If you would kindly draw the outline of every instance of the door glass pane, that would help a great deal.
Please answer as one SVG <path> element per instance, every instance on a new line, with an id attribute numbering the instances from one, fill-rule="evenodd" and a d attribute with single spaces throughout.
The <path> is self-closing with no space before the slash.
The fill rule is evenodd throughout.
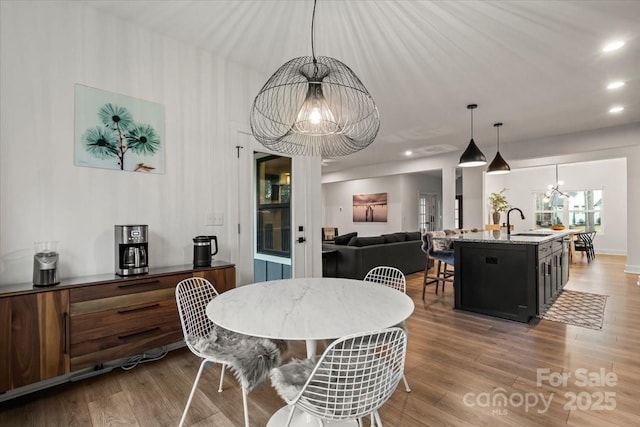
<path id="1" fill-rule="evenodd" d="M 268 156 L 257 159 L 257 252 L 259 253 L 291 258 L 291 215 L 290 211 L 291 159 L 287 157 L 273 156 Z"/>

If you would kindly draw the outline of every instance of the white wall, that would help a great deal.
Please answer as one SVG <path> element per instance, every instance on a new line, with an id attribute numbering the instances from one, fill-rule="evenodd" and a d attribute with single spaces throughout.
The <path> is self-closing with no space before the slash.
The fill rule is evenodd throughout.
<path id="1" fill-rule="evenodd" d="M 564 182 L 560 187 L 562 191 L 596 189 L 603 189 L 602 232 L 598 233 L 594 242 L 596 253 L 627 254 L 626 226 L 627 222 L 627 210 L 619 207 L 627 206 L 626 159 L 611 159 L 606 160 L 558 165 L 558 178 Z M 514 169 L 508 175 L 486 176 L 486 195 L 507 188 L 505 194 L 510 205 L 521 208 L 526 218 L 523 222 L 516 213 L 510 216 L 516 232 L 535 228 L 533 192 L 547 192 L 547 185 L 555 183 L 555 165 L 528 168 Z M 485 205 L 485 216 L 489 219 L 490 211 L 487 202 Z M 502 214 L 502 222 L 506 221 L 506 214 Z"/>
<path id="2" fill-rule="evenodd" d="M 233 262 L 237 254 L 237 194 L 235 190 L 239 164 L 229 122 L 248 122 L 248 110 L 259 86 L 268 77 L 168 38 L 147 32 L 122 20 L 97 11 L 81 2 L 2 2 L 0 29 L 1 56 L 0 65 L 1 118 L 0 141 L 0 284 L 32 281 L 33 241 L 59 240 L 60 265 L 59 273 L 62 278 L 114 272 L 113 225 L 141 223 L 150 225 L 149 262 L 152 267 L 192 263 L 192 237 L 202 234 L 218 235 L 220 252 L 216 258 Z M 164 104 L 166 114 L 165 145 L 166 170 L 164 174 L 148 174 L 79 167 L 73 166 L 74 116 L 74 83 L 82 84 Z M 222 212 L 225 221 L 223 226 L 204 226 L 206 212 Z"/>
<path id="3" fill-rule="evenodd" d="M 420 192 L 435 194 L 441 197 L 441 178 L 422 174 L 409 174 L 323 184 L 322 189 L 323 211 L 323 226 L 332 226 L 337 227 L 340 234 L 357 231 L 359 236 L 374 236 L 401 231 L 415 231 L 419 230 L 418 217 L 418 196 Z M 353 222 L 352 212 L 353 194 L 382 193 L 387 193 L 388 209 L 388 222 Z"/>

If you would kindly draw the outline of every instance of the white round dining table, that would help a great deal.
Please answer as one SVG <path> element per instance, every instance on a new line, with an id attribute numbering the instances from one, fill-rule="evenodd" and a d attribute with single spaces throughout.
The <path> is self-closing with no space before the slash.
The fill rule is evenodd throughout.
<path id="1" fill-rule="evenodd" d="M 289 340 L 305 340 L 308 358 L 316 355 L 317 342 L 321 340 L 334 339 L 351 334 L 383 329 L 399 324 L 410 316 L 414 309 L 414 303 L 409 296 L 390 287 L 358 280 L 322 277 L 324 278 L 296 278 L 270 281 L 241 286 L 222 293 L 208 304 L 206 310 L 207 315 L 215 324 L 238 333 L 266 338 Z"/>

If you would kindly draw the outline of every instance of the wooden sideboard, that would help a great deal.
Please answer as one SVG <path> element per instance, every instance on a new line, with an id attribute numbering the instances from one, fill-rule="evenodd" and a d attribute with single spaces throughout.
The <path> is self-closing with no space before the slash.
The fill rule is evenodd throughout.
<path id="1" fill-rule="evenodd" d="M 137 355 L 149 350 L 181 341 L 183 337 L 175 300 L 175 287 L 179 281 L 189 277 L 204 277 L 214 284 L 219 293 L 235 287 L 235 268 L 233 264 L 217 261 L 210 267 L 194 269 L 190 266 L 165 267 L 150 270 L 148 275 L 121 277 L 113 275 L 92 276 L 67 280 L 53 287 L 38 288 L 29 284 L 0 286 L 0 393 L 27 385 L 119 359 Z"/>

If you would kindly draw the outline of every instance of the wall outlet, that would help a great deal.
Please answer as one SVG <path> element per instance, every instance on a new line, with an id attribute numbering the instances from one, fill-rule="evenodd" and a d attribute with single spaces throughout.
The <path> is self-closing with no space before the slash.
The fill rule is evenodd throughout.
<path id="1" fill-rule="evenodd" d="M 217 212 L 211 212 L 206 215 L 205 221 L 205 225 L 208 226 L 222 226 L 224 221 L 224 217 L 223 213 Z"/>

